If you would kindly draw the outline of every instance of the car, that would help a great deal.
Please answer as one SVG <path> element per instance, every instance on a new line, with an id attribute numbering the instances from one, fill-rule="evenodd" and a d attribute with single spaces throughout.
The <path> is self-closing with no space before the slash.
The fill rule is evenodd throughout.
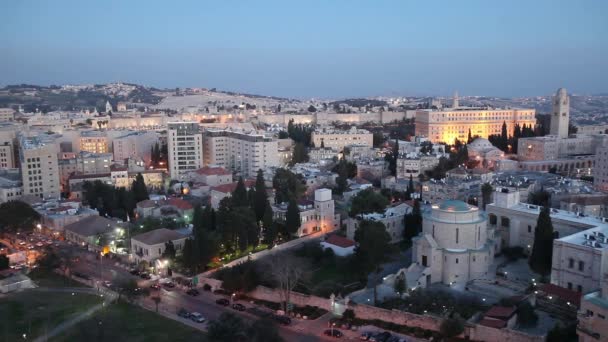
<path id="1" fill-rule="evenodd" d="M 111 288 L 112 284 L 111 282 L 106 280 L 106 281 L 103 282 L 103 285 L 108 288 Z"/>
<path id="2" fill-rule="evenodd" d="M 20 242 L 19 243 L 20 246 L 25 246 L 26 244 L 26 242 L 22 241 Z"/>
<path id="3" fill-rule="evenodd" d="M 387 331 L 380 333 L 376 334 L 369 339 L 369 341 L 380 342 L 386 342 L 391 336 L 392 335 L 388 332 Z"/>
<path id="4" fill-rule="evenodd" d="M 186 310 L 182 308 L 177 313 L 178 316 L 184 318 L 189 318 L 191 317 L 191 313 Z"/>
<path id="5" fill-rule="evenodd" d="M 286 316 L 274 315 L 274 317 L 273 318 L 278 322 L 283 325 L 290 325 L 291 323 L 291 318 L 290 318 Z"/>
<path id="6" fill-rule="evenodd" d="M 140 271 L 136 269 L 132 269 L 130 272 L 130 274 L 137 276 L 138 276 L 142 273 Z"/>
<path id="7" fill-rule="evenodd" d="M 39 247 L 43 247 L 45 245 L 41 242 L 39 242 L 35 244 L 37 245 L 35 246 Z"/>
<path id="8" fill-rule="evenodd" d="M 149 274 L 150 273 L 144 272 L 139 274 L 140 278 L 148 280 L 151 279 L 151 275 Z"/>
<path id="9" fill-rule="evenodd" d="M 88 275 L 78 272 L 73 272 L 72 274 L 77 277 L 87 280 L 91 279 L 90 278 Z"/>
<path id="10" fill-rule="evenodd" d="M 362 332 L 360 336 L 360 340 L 362 340 L 366 341 L 370 339 L 375 333 L 370 331 L 364 331 L 366 332 Z"/>
<path id="11" fill-rule="evenodd" d="M 193 296 L 197 296 L 201 293 L 196 289 L 191 288 L 186 291 L 187 294 Z"/>
<path id="12" fill-rule="evenodd" d="M 336 329 L 328 329 L 324 331 L 324 335 L 336 338 L 340 338 L 343 337 L 343 333 L 340 330 Z"/>
<path id="13" fill-rule="evenodd" d="M 175 288 L 176 285 L 174 285 L 176 284 L 170 281 L 163 283 L 163 286 L 166 288 Z"/>
<path id="14" fill-rule="evenodd" d="M 161 288 L 161 286 L 157 283 L 155 283 L 151 285 L 150 288 L 154 290 L 160 290 Z"/>
<path id="15" fill-rule="evenodd" d="M 205 319 L 201 314 L 197 312 L 194 312 L 190 314 L 190 317 L 194 322 L 201 323 L 205 321 Z"/>
<path id="16" fill-rule="evenodd" d="M 247 308 L 243 305 L 239 303 L 237 303 L 232 305 L 232 308 L 238 311 L 245 311 L 246 309 Z"/>
<path id="17" fill-rule="evenodd" d="M 216 299 L 216 304 L 222 305 L 224 306 L 228 306 L 230 303 L 231 302 L 227 299 L 225 298 L 221 298 L 217 300 Z"/>

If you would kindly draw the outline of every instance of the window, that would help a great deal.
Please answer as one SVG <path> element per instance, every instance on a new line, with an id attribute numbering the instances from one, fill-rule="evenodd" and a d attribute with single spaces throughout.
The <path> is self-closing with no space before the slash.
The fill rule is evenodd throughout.
<path id="1" fill-rule="evenodd" d="M 579 261 L 578 266 L 579 271 L 584 271 L 584 263 L 583 261 Z"/>
<path id="2" fill-rule="evenodd" d="M 587 310 L 586 314 L 588 315 L 586 316 L 592 317 L 594 315 L 593 311 L 589 310 Z"/>
<path id="3" fill-rule="evenodd" d="M 458 245 L 459 241 L 459 228 L 456 228 L 456 242 Z"/>
<path id="4" fill-rule="evenodd" d="M 577 290 L 578 292 L 582 292 L 582 286 L 581 285 L 577 285 Z"/>
<path id="5" fill-rule="evenodd" d="M 569 261 L 569 268 L 574 268 L 574 259 L 570 258 Z"/>
<path id="6" fill-rule="evenodd" d="M 427 257 L 428 256 L 424 255 L 422 257 L 422 265 L 426 267 L 428 266 L 427 263 Z"/>
<path id="7" fill-rule="evenodd" d="M 567 284 L 567 288 L 570 290 L 572 290 L 573 286 L 571 282 L 568 282 Z"/>
<path id="8" fill-rule="evenodd" d="M 459 263 L 459 259 L 457 257 L 455 260 L 456 265 L 457 264 Z"/>
<path id="9" fill-rule="evenodd" d="M 531 233 L 532 232 L 532 228 L 531 225 L 526 226 L 528 227 L 528 233 Z"/>

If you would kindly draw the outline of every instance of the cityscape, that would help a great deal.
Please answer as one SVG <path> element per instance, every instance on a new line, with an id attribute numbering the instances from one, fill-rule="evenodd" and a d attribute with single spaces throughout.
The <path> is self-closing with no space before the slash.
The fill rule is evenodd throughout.
<path id="1" fill-rule="evenodd" d="M 246 3 L 110 1 L 90 4 L 62 0 L 55 2 L 7 2 L 0 5 L 7 18 L 0 25 L 0 37 L 5 41 L 0 58 L 0 327 L 0 341 L 137 341 L 270 342 L 354 340 L 385 342 L 460 341 L 585 342 L 608 341 L 608 88 L 606 83 L 608 42 L 607 4 L 599 1 L 490 4 L 486 2 L 331 2 L 289 3 L 266 1 Z"/>

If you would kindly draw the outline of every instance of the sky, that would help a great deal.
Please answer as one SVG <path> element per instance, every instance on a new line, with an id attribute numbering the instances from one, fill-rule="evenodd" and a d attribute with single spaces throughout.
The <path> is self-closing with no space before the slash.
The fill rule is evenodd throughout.
<path id="1" fill-rule="evenodd" d="M 608 0 L 511 0 L 505 1 L 437 0 L 307 0 L 303 1 L 223 0 L 219 1 L 191 0 L 127 0 L 2 0 L 0 6 L 0 84 L 77 84 L 129 82 L 158 87 L 204 87 L 258 94 L 302 98 L 322 98 L 411 95 L 446 96 L 458 91 L 460 95 L 513 96 L 549 95 L 561 86 L 580 94 L 607 93 L 608 87 Z"/>

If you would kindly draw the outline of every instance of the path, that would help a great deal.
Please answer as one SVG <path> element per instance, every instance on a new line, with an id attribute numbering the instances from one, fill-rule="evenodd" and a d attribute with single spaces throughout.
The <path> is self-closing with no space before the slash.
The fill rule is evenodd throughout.
<path id="1" fill-rule="evenodd" d="M 42 342 L 47 341 L 84 320 L 89 318 L 96 312 L 117 299 L 117 294 L 107 289 L 103 289 L 100 291 L 90 288 L 78 288 L 37 288 L 33 291 L 50 292 L 65 292 L 93 294 L 98 295 L 101 291 L 101 295 L 104 299 L 104 301 L 75 316 L 70 319 L 59 324 L 46 334 L 38 337 L 33 342 Z"/>

